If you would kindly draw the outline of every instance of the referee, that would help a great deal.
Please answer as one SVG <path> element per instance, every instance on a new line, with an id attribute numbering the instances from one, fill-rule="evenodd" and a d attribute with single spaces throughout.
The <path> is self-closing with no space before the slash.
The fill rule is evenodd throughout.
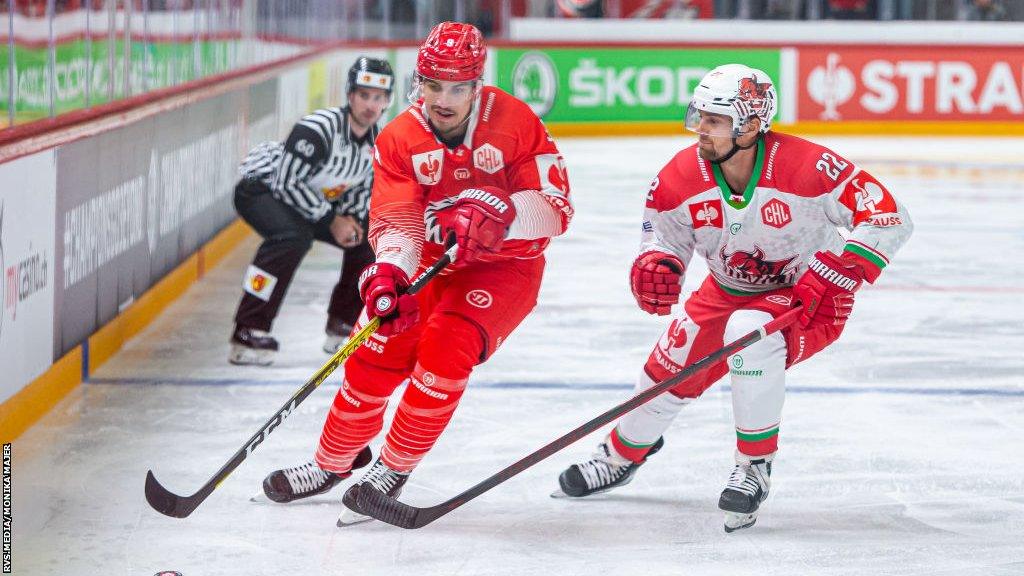
<path id="1" fill-rule="evenodd" d="M 241 178 L 234 192 L 234 204 L 240 216 L 264 238 L 243 280 L 243 295 L 236 312 L 229 361 L 234 364 L 270 365 L 280 345 L 269 333 L 294 274 L 315 238 L 344 250 L 343 270 L 329 302 L 324 351 L 334 353 L 348 337 L 363 306 L 358 293 L 358 275 L 375 257 L 365 237 L 372 184 L 372 149 L 380 127 L 377 123 L 391 102 L 394 74 L 388 61 L 360 56 L 348 71 L 347 106 L 320 109 L 299 120 L 284 143 L 264 142 L 251 151 L 240 166 Z"/>

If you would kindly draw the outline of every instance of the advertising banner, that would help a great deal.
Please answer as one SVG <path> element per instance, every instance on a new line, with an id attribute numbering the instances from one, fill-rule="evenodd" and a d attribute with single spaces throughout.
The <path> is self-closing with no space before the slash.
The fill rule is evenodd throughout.
<path id="1" fill-rule="evenodd" d="M 46 370 L 52 362 L 53 314 L 55 257 L 54 246 L 55 239 L 54 220 L 56 191 L 54 175 L 54 152 L 50 150 L 0 165 L 0 249 L 0 363 L 0 402 L 5 401 Z"/>
<path id="2" fill-rule="evenodd" d="M 547 122 L 593 122 L 682 121 L 694 88 L 704 74 L 718 65 L 737 62 L 761 69 L 775 79 L 780 102 L 777 110 L 784 110 L 784 100 L 790 97 L 780 85 L 780 49 L 632 48 L 540 48 L 525 49 L 502 48 L 496 51 L 496 85 L 525 101 Z"/>
<path id="3" fill-rule="evenodd" d="M 54 113 L 58 114 L 124 97 L 124 41 L 74 40 L 57 44 L 54 56 L 52 77 L 55 84 L 53 91 Z M 226 71 L 230 68 L 231 43 L 224 41 L 194 41 L 185 42 L 134 42 L 130 43 L 131 92 L 135 94 Z M 49 53 L 47 47 L 37 48 L 12 44 L 16 66 L 13 75 L 15 124 L 49 116 L 50 96 Z M 9 79 L 7 74 L 0 74 L 0 110 L 6 111 Z M 7 71 L 9 54 L 7 49 L 0 51 L 0 70 Z"/>
<path id="4" fill-rule="evenodd" d="M 243 91 L 207 100 L 57 149 L 57 206 L 55 275 L 58 288 L 55 297 L 56 320 L 53 357 L 59 357 L 117 315 L 126 306 L 195 251 L 236 216 L 230 199 L 237 176 L 237 164 L 243 154 L 245 118 L 252 112 Z M 251 101 L 267 108 L 269 98 L 263 97 Z"/>
<path id="5" fill-rule="evenodd" d="M 1024 119 L 1024 47 L 912 47 L 843 47 L 833 48 L 799 48 L 798 78 L 799 92 L 797 120 L 821 121 L 876 120 L 980 121 L 1019 121 Z"/>

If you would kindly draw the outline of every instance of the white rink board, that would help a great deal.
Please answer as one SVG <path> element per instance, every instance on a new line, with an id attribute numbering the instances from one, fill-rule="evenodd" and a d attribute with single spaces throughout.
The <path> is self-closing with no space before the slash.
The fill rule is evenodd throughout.
<path id="1" fill-rule="evenodd" d="M 14 565 L 16 575 L 149 574 L 174 569 L 186 576 L 306 574 L 413 575 L 627 574 L 892 575 L 1006 576 L 1024 572 L 1024 462 L 1018 455 L 1024 424 L 1024 308 L 1019 304 L 1024 291 L 1024 214 L 1017 204 L 1024 178 L 1024 141 L 931 139 L 829 139 L 821 141 L 869 168 L 907 204 L 916 224 L 915 235 L 875 285 L 859 293 L 854 317 L 840 342 L 791 372 L 773 491 L 755 528 L 726 536 L 716 502 L 731 468 L 734 436 L 728 387 L 720 383 L 681 414 L 666 436 L 666 446 L 626 488 L 588 501 L 551 500 L 558 471 L 589 452 L 599 435 L 585 439 L 420 531 L 406 531 L 379 524 L 336 529 L 341 491 L 287 506 L 248 503 L 267 471 L 308 458 L 339 379 L 335 377 L 304 404 L 187 520 L 167 519 L 147 507 L 141 487 L 149 467 L 170 490 L 189 494 L 203 484 L 326 358 L 319 350 L 326 303 L 337 272 L 338 252 L 320 246 L 301 268 L 275 329 L 284 349 L 280 363 L 269 369 L 242 369 L 226 365 L 227 341 L 240 278 L 256 244 L 246 243 L 80 388 L 14 444 Z M 628 290 L 627 271 L 638 241 L 642 201 L 652 175 L 687 140 L 680 138 L 561 140 L 578 210 L 571 233 L 553 244 L 539 306 L 491 362 L 477 372 L 450 428 L 411 479 L 403 500 L 430 506 L 454 495 L 627 397 L 632 380 L 666 321 L 637 311 Z M 686 286 L 695 288 L 705 269 L 693 264 Z"/>
<path id="2" fill-rule="evenodd" d="M 0 404 L 49 368 L 53 361 L 55 240 L 56 180 L 54 150 L 48 150 L 0 165 Z"/>

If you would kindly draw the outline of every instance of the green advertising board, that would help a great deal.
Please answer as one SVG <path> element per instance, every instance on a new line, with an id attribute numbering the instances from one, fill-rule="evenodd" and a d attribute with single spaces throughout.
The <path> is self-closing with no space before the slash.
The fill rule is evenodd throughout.
<path id="1" fill-rule="evenodd" d="M 524 100 L 547 122 L 601 122 L 682 121 L 694 88 L 704 74 L 719 64 L 741 63 L 763 70 L 772 77 L 779 90 L 780 49 L 670 48 L 539 48 L 501 48 L 496 51 L 497 86 Z M 791 95 L 779 92 L 780 102 Z"/>
<path id="2" fill-rule="evenodd" d="M 48 48 L 31 48 L 15 45 L 14 103 L 15 123 L 25 122 L 50 116 L 50 78 L 54 81 L 53 97 L 55 114 L 99 104 L 124 97 L 125 50 L 123 42 L 92 41 L 76 40 L 56 45 L 51 77 Z M 177 84 L 230 69 L 232 46 L 226 41 L 203 41 L 199 42 L 131 43 L 131 92 L 135 94 Z M 0 77 L 0 114 L 6 116 L 10 104 L 7 100 L 9 77 L 3 73 Z M 0 70 L 7 70 L 10 51 L 0 49 Z"/>

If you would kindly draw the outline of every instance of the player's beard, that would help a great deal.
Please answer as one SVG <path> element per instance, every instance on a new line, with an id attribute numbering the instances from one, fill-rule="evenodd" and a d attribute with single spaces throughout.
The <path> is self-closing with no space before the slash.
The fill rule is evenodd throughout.
<path id="1" fill-rule="evenodd" d="M 718 154 L 713 142 L 709 141 L 706 144 L 698 141 L 698 153 L 702 159 L 709 162 L 713 162 L 724 155 L 722 154 Z"/>

